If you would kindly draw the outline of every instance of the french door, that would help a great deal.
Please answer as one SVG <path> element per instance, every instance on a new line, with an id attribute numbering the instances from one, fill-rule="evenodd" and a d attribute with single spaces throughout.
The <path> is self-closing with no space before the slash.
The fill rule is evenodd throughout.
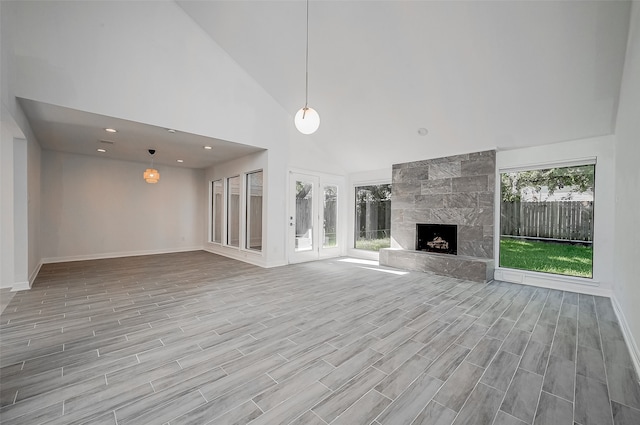
<path id="1" fill-rule="evenodd" d="M 290 172 L 289 187 L 288 239 L 289 263 L 297 263 L 340 255 L 338 228 L 338 183 L 323 182 L 320 177 L 315 175 Z"/>

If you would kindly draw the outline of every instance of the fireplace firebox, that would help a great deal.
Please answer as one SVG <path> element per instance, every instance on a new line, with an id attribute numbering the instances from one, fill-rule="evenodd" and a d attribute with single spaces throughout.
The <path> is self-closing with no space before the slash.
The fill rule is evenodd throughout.
<path id="1" fill-rule="evenodd" d="M 416 230 L 416 250 L 457 255 L 457 225 L 433 224 L 424 224 L 418 223 Z"/>

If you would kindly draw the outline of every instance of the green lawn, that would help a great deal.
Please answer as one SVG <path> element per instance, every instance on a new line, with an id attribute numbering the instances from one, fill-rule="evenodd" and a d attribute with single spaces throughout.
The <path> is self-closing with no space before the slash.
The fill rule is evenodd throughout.
<path id="1" fill-rule="evenodd" d="M 383 238 L 381 239 L 362 239 L 356 240 L 355 244 L 355 248 L 358 249 L 376 251 L 376 252 L 383 248 L 390 248 L 390 238 Z"/>
<path id="2" fill-rule="evenodd" d="M 323 244 L 323 248 L 329 248 L 337 246 L 337 240 L 336 233 L 326 233 L 325 235 L 325 239 Z"/>
<path id="3" fill-rule="evenodd" d="M 592 278 L 592 267 L 593 257 L 592 246 L 586 246 L 561 243 L 545 242 L 507 238 L 500 238 L 500 266 L 503 267 L 582 277 Z"/>

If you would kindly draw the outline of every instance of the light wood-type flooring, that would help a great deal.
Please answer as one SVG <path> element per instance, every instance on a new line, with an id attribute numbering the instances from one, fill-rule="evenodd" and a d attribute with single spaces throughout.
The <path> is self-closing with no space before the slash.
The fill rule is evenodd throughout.
<path id="1" fill-rule="evenodd" d="M 43 265 L 32 290 L 17 293 L 0 316 L 1 423 L 6 424 L 266 424 L 425 425 L 465 424 L 640 425 L 640 386 L 609 299 L 499 282 L 480 284 L 415 272 L 410 273 L 337 259 L 269 269 L 263 269 L 201 251 L 137 257 Z"/>

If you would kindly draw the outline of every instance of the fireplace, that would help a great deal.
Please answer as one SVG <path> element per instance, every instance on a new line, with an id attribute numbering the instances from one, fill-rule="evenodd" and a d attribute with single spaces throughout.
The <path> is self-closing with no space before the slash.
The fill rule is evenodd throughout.
<path id="1" fill-rule="evenodd" d="M 416 251 L 423 251 L 457 255 L 457 225 L 431 224 L 424 224 L 418 223 L 416 229 Z"/>

